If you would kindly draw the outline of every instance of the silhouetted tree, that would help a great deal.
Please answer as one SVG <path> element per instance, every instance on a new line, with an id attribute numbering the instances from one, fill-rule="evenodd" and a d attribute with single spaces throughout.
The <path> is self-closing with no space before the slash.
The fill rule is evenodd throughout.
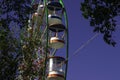
<path id="1" fill-rule="evenodd" d="M 115 17 L 120 16 L 120 0 L 83 0 L 85 1 L 81 3 L 81 8 L 82 14 L 84 17 L 85 18 L 89 20 L 90 22 L 90 26 L 93 26 L 94 28 L 94 30 L 92 31 L 101 33 L 105 36 L 103 36 L 104 41 L 110 45 L 115 46 L 116 42 L 114 41 L 112 37 L 112 33 L 116 30 L 116 22 Z"/>
<path id="2" fill-rule="evenodd" d="M 31 8 L 30 8 L 30 4 L 31 3 L 30 0 L 0 0 L 0 4 L 1 6 L 0 6 L 0 80 L 14 80 L 17 74 L 17 70 L 18 70 L 18 65 L 20 61 L 21 53 L 20 53 L 20 40 L 19 40 L 20 38 L 16 38 L 16 37 L 14 37 L 13 35 L 16 35 L 17 37 L 19 37 L 19 35 L 16 35 L 16 34 L 12 34 L 11 28 L 13 27 L 13 25 L 11 26 L 11 24 L 16 24 L 16 25 L 14 25 L 15 27 L 17 25 L 18 27 L 15 28 L 21 27 L 20 28 L 21 28 L 26 25 L 28 18 L 29 11 Z"/>
<path id="3" fill-rule="evenodd" d="M 17 60 L 18 56 L 16 43 L 16 39 L 12 37 L 10 32 L 8 28 L 7 28 L 5 23 L 4 22 L 6 21 L 2 22 L 2 25 L 4 25 L 4 26 L 0 26 L 0 79 L 3 80 L 10 80 L 8 79 L 13 80 L 14 80 L 16 71 L 17 70 L 18 58 Z"/>
<path id="4" fill-rule="evenodd" d="M 38 45 L 39 39 L 35 40 L 30 37 L 31 38 L 26 37 L 27 34 L 28 36 L 28 30 L 27 32 L 28 26 L 27 27 L 28 23 L 29 15 L 31 12 L 34 12 L 34 9 L 30 6 L 32 6 L 31 3 L 32 3 L 31 0 L 0 0 L 0 6 L 1 4 L 0 11 L 0 80 L 28 80 L 32 79 L 39 78 L 39 80 L 41 80 L 42 76 L 39 74 L 42 74 L 43 68 L 42 70 L 43 66 L 40 64 L 44 64 L 38 60 L 39 59 L 35 57 L 37 56 L 36 53 L 38 52 L 35 52 L 35 46 Z M 20 34 L 13 34 L 12 30 L 16 32 L 16 29 L 20 29 L 18 33 Z"/>

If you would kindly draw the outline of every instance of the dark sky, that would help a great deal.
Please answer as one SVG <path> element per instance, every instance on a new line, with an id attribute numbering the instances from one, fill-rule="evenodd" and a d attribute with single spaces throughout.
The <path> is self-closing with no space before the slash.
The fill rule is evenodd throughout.
<path id="1" fill-rule="evenodd" d="M 67 80 L 120 80 L 120 35 L 119 37 L 120 32 L 119 23 L 120 25 L 120 17 L 116 19 L 119 21 L 118 23 L 117 30 L 114 34 L 114 38 L 117 42 L 117 46 L 115 47 L 110 46 L 108 45 L 104 42 L 101 34 L 96 37 L 87 45 L 83 48 L 74 56 L 73 55 L 77 49 L 81 47 L 87 41 L 93 36 L 96 34 L 92 32 L 93 28 L 89 26 L 89 21 L 83 18 L 82 14 L 81 16 L 80 6 L 80 2 L 84 0 L 63 0 L 64 4 L 65 4 L 65 8 L 67 9 L 68 18 L 69 22 L 69 37 L 70 35 L 69 42 L 70 47 L 69 48 L 70 56 L 72 56 L 69 60 L 68 73 Z"/>

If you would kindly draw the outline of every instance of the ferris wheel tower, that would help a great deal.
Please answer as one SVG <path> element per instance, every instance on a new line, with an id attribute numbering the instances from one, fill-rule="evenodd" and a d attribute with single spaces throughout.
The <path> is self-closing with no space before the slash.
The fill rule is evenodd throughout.
<path id="1" fill-rule="evenodd" d="M 29 42 L 26 42 L 27 46 L 29 43 L 29 47 L 24 49 L 25 54 L 23 55 L 29 54 L 27 55 L 32 55 L 31 57 L 32 59 L 32 63 L 30 64 L 37 64 L 37 67 L 36 72 L 39 77 L 39 79 L 37 80 L 66 80 L 68 64 L 69 45 L 68 32 L 68 22 L 66 10 L 64 4 L 62 0 L 45 0 L 35 1 L 33 0 L 32 5 L 32 11 L 30 15 L 30 18 L 28 22 L 27 35 L 26 35 Z M 27 57 L 24 60 L 24 62 L 29 63 L 30 61 L 30 59 L 27 59 Z M 28 50 L 29 52 L 29 53 L 27 52 Z M 33 57 L 34 56 L 36 57 Z"/>

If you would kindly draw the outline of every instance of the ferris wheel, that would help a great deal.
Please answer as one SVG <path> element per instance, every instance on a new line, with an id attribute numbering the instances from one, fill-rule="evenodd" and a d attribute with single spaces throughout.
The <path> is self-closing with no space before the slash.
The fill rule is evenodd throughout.
<path id="1" fill-rule="evenodd" d="M 30 61 L 31 60 L 31 64 L 35 64 L 33 67 L 35 66 L 36 70 L 35 74 L 36 73 L 37 73 L 34 78 L 30 78 L 34 80 L 37 76 L 39 78 L 36 80 L 66 80 L 68 64 L 69 48 L 68 30 L 68 22 L 66 10 L 64 4 L 62 0 L 45 0 L 35 1 L 33 0 L 32 5 L 32 10 L 30 14 L 30 17 L 28 21 L 28 25 L 26 33 L 28 35 L 24 35 L 27 37 L 26 42 L 24 41 L 22 42 L 30 47 L 26 48 L 23 45 L 23 52 L 25 57 L 24 62 L 29 63 Z M 29 60 L 27 56 L 30 56 L 31 59 L 30 58 Z"/>

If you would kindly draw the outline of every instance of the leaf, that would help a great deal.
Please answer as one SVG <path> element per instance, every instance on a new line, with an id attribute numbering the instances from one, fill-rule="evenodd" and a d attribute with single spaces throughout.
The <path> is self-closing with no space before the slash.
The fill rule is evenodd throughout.
<path id="1" fill-rule="evenodd" d="M 92 19 L 90 22 L 90 26 L 95 26 L 95 23 Z"/>
<path id="2" fill-rule="evenodd" d="M 88 19 L 88 15 L 85 13 L 81 14 L 83 15 L 85 19 Z"/>
<path id="3" fill-rule="evenodd" d="M 93 31 L 94 32 L 99 32 L 100 28 L 99 27 L 95 27 Z"/>

